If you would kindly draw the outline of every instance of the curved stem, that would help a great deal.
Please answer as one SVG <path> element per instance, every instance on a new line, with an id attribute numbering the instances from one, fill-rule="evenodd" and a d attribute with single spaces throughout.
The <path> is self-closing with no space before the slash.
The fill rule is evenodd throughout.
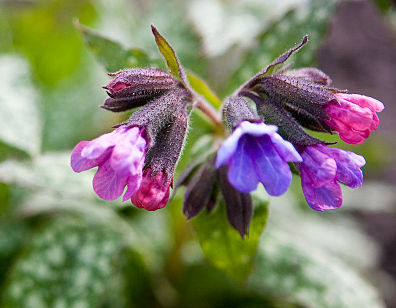
<path id="1" fill-rule="evenodd" d="M 216 131 L 222 132 L 224 131 L 224 127 L 222 123 L 221 116 L 218 111 L 214 108 L 200 96 L 196 97 L 196 107 L 200 110 L 211 120 L 214 125 L 216 129 Z"/>

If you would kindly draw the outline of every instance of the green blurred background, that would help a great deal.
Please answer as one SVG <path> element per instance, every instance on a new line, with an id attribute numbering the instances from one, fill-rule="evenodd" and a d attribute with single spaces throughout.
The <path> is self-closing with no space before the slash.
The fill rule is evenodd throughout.
<path id="1" fill-rule="evenodd" d="M 261 0 L 128 0 L 13 0 L 0 0 L 0 307 L 338 307 L 396 307 L 396 177 L 395 140 L 396 92 L 396 4 L 386 0 L 366 1 L 304 0 L 265 1 Z M 249 239 L 242 241 L 235 230 L 228 227 L 222 205 L 211 215 L 201 214 L 191 222 L 181 215 L 182 188 L 167 207 L 154 213 L 136 209 L 128 202 L 104 202 L 93 193 L 91 181 L 94 171 L 75 175 L 68 164 L 71 150 L 81 140 L 89 140 L 111 130 L 112 126 L 124 120 L 128 115 L 111 113 L 99 108 L 106 96 L 101 87 L 111 79 L 105 73 L 128 67 L 151 66 L 164 68 L 150 31 L 150 24 L 154 24 L 173 46 L 185 67 L 204 80 L 221 99 L 308 33 L 311 42 L 293 57 L 295 67 L 315 65 L 331 76 L 336 87 L 375 97 L 383 101 L 387 109 L 380 115 L 380 127 L 365 144 L 352 147 L 340 142 L 336 145 L 366 156 L 365 185 L 356 191 L 344 189 L 345 202 L 340 210 L 323 213 L 312 212 L 306 204 L 297 177 L 286 196 L 271 199 L 260 189 L 255 195 L 255 218 Z M 203 146 L 213 138 L 213 127 L 198 113 L 194 113 L 186 148 L 177 171 L 178 176 L 199 151 L 197 144 Z M 202 84 L 198 81 L 197 90 L 207 94 Z M 210 101 L 218 108 L 218 100 L 211 95 Z M 264 233 L 258 236 L 266 221 Z"/>

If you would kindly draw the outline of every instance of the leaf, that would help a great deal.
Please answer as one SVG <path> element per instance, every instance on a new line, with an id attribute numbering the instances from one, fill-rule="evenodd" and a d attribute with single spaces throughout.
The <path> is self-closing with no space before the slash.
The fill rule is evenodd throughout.
<path id="1" fill-rule="evenodd" d="M 257 249 L 258 242 L 265 225 L 268 214 L 267 203 L 256 204 L 254 208 L 253 218 L 251 223 L 249 236 L 244 239 L 241 238 L 238 232 L 230 226 L 227 220 L 223 202 L 218 207 L 209 214 L 202 213 L 193 219 L 194 228 L 197 234 L 200 245 L 205 256 L 212 264 L 224 271 L 236 280 L 240 282 L 245 280 L 252 270 L 254 260 Z"/>
<path id="2" fill-rule="evenodd" d="M 280 294 L 291 300 L 295 300 L 305 307 L 312 308 L 320 307 L 325 308 L 336 308 L 340 307 L 351 308 L 359 307 L 366 308 L 383 308 L 384 305 L 376 290 L 369 284 L 348 264 L 317 247 L 305 242 L 303 238 L 293 237 L 287 232 L 272 230 L 263 236 L 259 245 L 255 266 L 255 270 L 249 278 L 248 286 L 259 291 L 271 291 Z"/>
<path id="3" fill-rule="evenodd" d="M 222 103 L 220 99 L 218 97 L 210 88 L 205 81 L 195 74 L 191 72 L 187 72 L 187 77 L 189 81 L 191 86 L 197 93 L 202 95 L 208 102 L 212 104 L 215 108 L 219 109 Z"/>
<path id="4" fill-rule="evenodd" d="M 113 72 L 128 68 L 141 67 L 147 67 L 157 63 L 159 61 L 150 59 L 144 51 L 136 48 L 126 48 L 119 43 L 107 38 L 85 26 L 81 25 L 76 19 L 74 22 L 75 27 L 81 32 L 86 43 L 93 54 L 97 57 L 98 61 L 104 65 L 107 71 Z"/>
<path id="5" fill-rule="evenodd" d="M 114 262 L 119 254 L 121 246 L 121 237 L 116 232 L 112 231 L 101 225 L 93 224 L 87 224 L 86 222 L 72 219 L 60 219 L 53 222 L 42 230 L 33 240 L 25 252 L 17 261 L 10 275 L 7 287 L 4 292 L 5 307 L 70 307 L 74 306 L 85 307 L 97 307 L 106 291 L 106 287 L 113 274 Z"/>
<path id="6" fill-rule="evenodd" d="M 39 153 L 41 145 L 41 131 L 42 127 L 40 111 L 37 106 L 38 94 L 34 89 L 29 79 L 29 72 L 26 62 L 19 57 L 7 55 L 0 56 L 0 140 L 6 144 L 34 156 Z M 2 147 L 3 152 L 7 147 Z"/>
<path id="7" fill-rule="evenodd" d="M 189 85 L 186 75 L 174 50 L 162 35 L 158 31 L 154 26 L 150 26 L 154 35 L 157 46 L 167 63 L 167 65 L 171 72 L 175 77 L 180 79 L 186 86 Z"/>
<path id="8" fill-rule="evenodd" d="M 302 51 L 293 55 L 290 60 L 294 62 L 295 67 L 312 66 L 316 58 L 316 50 L 326 34 L 329 20 L 334 11 L 336 2 L 335 0 L 306 0 L 303 5 L 300 5 L 286 14 L 280 19 L 274 23 L 272 27 L 265 29 L 257 39 L 257 45 L 248 52 L 235 71 L 230 80 L 226 92 L 232 92 L 242 84 L 252 77 L 275 59 L 281 54 L 297 43 L 303 36 L 307 34 L 309 38 L 309 42 Z"/>

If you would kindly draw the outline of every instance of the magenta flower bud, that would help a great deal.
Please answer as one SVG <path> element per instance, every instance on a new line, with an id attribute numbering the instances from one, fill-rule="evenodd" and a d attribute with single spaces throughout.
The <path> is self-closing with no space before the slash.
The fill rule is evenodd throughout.
<path id="1" fill-rule="evenodd" d="M 373 98 L 364 95 L 352 94 L 338 93 L 334 95 L 337 97 L 337 101 L 331 101 L 326 107 L 326 111 L 330 118 L 329 120 L 325 120 L 328 126 L 337 131 L 341 139 L 346 142 L 352 144 L 359 144 L 364 142 L 368 138 L 371 131 L 375 131 L 377 128 L 379 123 L 379 119 L 376 112 L 380 112 L 384 109 L 384 105 L 379 101 Z"/>
<path id="2" fill-rule="evenodd" d="M 164 71 L 157 69 L 129 69 L 108 75 L 115 76 L 108 84 L 109 85 L 102 87 L 109 91 L 107 92 L 110 97 L 105 102 L 102 108 L 115 112 L 119 112 L 134 108 L 139 107 L 156 98 L 179 85 L 179 81 Z"/>
<path id="3" fill-rule="evenodd" d="M 91 141 L 82 141 L 77 144 L 72 153 L 71 158 L 71 167 L 76 172 L 81 172 L 95 167 L 99 167 L 94 177 L 93 182 L 94 190 L 101 199 L 108 200 L 114 200 L 122 195 L 126 186 L 128 187 L 123 197 L 123 201 L 127 200 L 136 192 L 140 185 L 142 178 L 142 172 L 146 151 L 146 141 L 143 135 L 143 131 L 137 127 L 127 127 L 123 125 L 112 132 L 103 135 Z"/>
<path id="4" fill-rule="evenodd" d="M 363 174 L 360 168 L 365 165 L 365 159 L 361 156 L 349 151 L 339 149 L 326 146 L 321 144 L 306 147 L 301 154 L 303 161 L 296 165 L 300 172 L 302 189 L 307 202 L 312 209 L 320 211 L 339 208 L 342 204 L 342 195 L 341 188 L 338 182 L 341 182 L 352 188 L 356 188 L 361 186 L 363 182 Z"/>
<path id="5" fill-rule="evenodd" d="M 140 185 L 139 189 L 131 196 L 131 201 L 135 206 L 139 208 L 143 208 L 150 211 L 154 211 L 163 208 L 167 204 L 169 197 L 170 192 L 170 187 L 172 183 L 173 179 L 168 180 L 168 176 L 163 172 L 158 172 L 154 177 L 151 168 L 146 168 L 143 174 L 143 178 Z"/>
<path id="6" fill-rule="evenodd" d="M 290 142 L 284 140 L 277 132 L 277 127 L 272 125 L 267 125 L 263 123 L 251 123 L 247 121 L 242 121 L 233 132 L 223 143 L 217 153 L 216 167 L 218 168 L 223 165 L 228 165 L 228 180 L 235 188 L 244 193 L 248 193 L 256 190 L 258 183 L 261 182 L 268 193 L 273 196 L 278 196 L 284 193 L 288 188 L 291 182 L 292 176 L 289 166 L 287 162 L 298 162 L 302 160 L 301 157 Z"/>

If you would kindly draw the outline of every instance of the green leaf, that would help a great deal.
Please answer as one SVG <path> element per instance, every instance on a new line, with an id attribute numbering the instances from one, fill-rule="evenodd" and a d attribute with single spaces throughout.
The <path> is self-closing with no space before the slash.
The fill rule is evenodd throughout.
<path id="1" fill-rule="evenodd" d="M 113 275 L 114 263 L 119 254 L 121 246 L 121 237 L 115 232 L 110 230 L 103 226 L 72 219 L 60 219 L 53 222 L 38 234 L 33 240 L 25 252 L 17 261 L 10 275 L 7 287 L 4 292 L 4 307 L 81 307 L 97 307 L 106 291 L 106 285 Z"/>
<path id="2" fill-rule="evenodd" d="M 271 27 L 263 32 L 257 39 L 257 45 L 247 53 L 245 57 L 240 63 L 233 75 L 227 88 L 227 92 L 231 92 L 251 78 L 280 55 L 292 47 L 307 34 L 309 38 L 309 42 L 302 50 L 291 57 L 290 61 L 294 62 L 294 67 L 308 66 L 312 66 L 316 58 L 317 49 L 326 34 L 328 26 L 329 20 L 333 13 L 335 8 L 336 0 L 307 0 L 305 4 L 299 6 L 285 15 Z"/>
<path id="3" fill-rule="evenodd" d="M 312 308 L 320 307 L 325 308 L 353 308 L 357 307 L 368 308 L 383 308 L 384 305 L 377 292 L 350 264 L 345 263 L 319 247 L 315 246 L 301 238 L 290 236 L 290 233 L 279 230 L 271 230 L 262 237 L 259 246 L 255 266 L 255 270 L 249 278 L 248 286 L 258 290 L 283 294 L 284 298 L 297 301 L 305 307 Z"/>
<path id="4" fill-rule="evenodd" d="M 251 271 L 256 253 L 259 239 L 261 234 L 264 229 L 268 213 L 268 204 L 263 202 L 260 204 L 256 204 L 254 208 L 253 218 L 250 227 L 250 231 L 248 237 L 242 239 L 237 231 L 231 227 L 226 217 L 224 204 L 222 202 L 211 214 L 203 213 L 193 219 L 194 228 L 196 232 L 203 252 L 206 258 L 215 266 L 223 270 L 237 281 L 244 281 Z"/>
<path id="5" fill-rule="evenodd" d="M 86 60 L 86 53 L 84 53 L 84 46 L 78 34 L 75 30 L 72 24 L 72 19 L 78 17 L 86 23 L 91 23 L 96 19 L 98 11 L 94 5 L 92 0 L 82 0 L 70 5 L 70 2 L 66 0 L 56 0 L 52 1 L 33 1 L 27 6 L 20 6 L 14 7 L 7 5 L 0 5 L 0 18 L 4 20 L 7 26 L 0 29 L 8 35 L 0 37 L 5 39 L 10 41 L 9 51 L 24 54 L 29 60 L 35 79 L 40 85 L 51 86 L 55 85 L 74 73 Z"/>
<path id="6" fill-rule="evenodd" d="M 166 40 L 158 31 L 154 26 L 151 26 L 153 34 L 155 38 L 156 43 L 159 50 L 163 56 L 167 63 L 167 65 L 171 72 L 175 77 L 180 79 L 185 85 L 188 85 L 188 81 L 185 73 L 175 52 L 168 42 Z"/>
<path id="7" fill-rule="evenodd" d="M 123 46 L 119 43 L 104 37 L 102 35 L 87 27 L 82 25 L 76 20 L 74 23 L 76 28 L 81 32 L 86 43 L 94 55 L 97 57 L 98 61 L 104 65 L 107 71 L 113 72 L 128 68 L 141 67 L 147 67 L 158 62 L 155 60 L 151 60 L 145 52 L 136 48 L 128 48 Z"/>
<path id="8" fill-rule="evenodd" d="M 198 76 L 191 72 L 187 72 L 187 77 L 189 81 L 191 86 L 197 93 L 202 95 L 205 99 L 215 107 L 219 109 L 222 103 L 220 99 L 218 97 L 207 84 L 207 83 Z"/>
<path id="9" fill-rule="evenodd" d="M 38 94 L 34 89 L 30 81 L 28 68 L 26 62 L 19 57 L 8 55 L 0 56 L 0 141 L 6 144 L 12 148 L 13 147 L 34 156 L 39 153 L 41 145 L 41 117 L 39 109 L 37 106 Z M 1 151 L 6 151 L 7 147 L 2 147 Z M 0 153 L 0 157 L 5 155 L 7 153 Z"/>

